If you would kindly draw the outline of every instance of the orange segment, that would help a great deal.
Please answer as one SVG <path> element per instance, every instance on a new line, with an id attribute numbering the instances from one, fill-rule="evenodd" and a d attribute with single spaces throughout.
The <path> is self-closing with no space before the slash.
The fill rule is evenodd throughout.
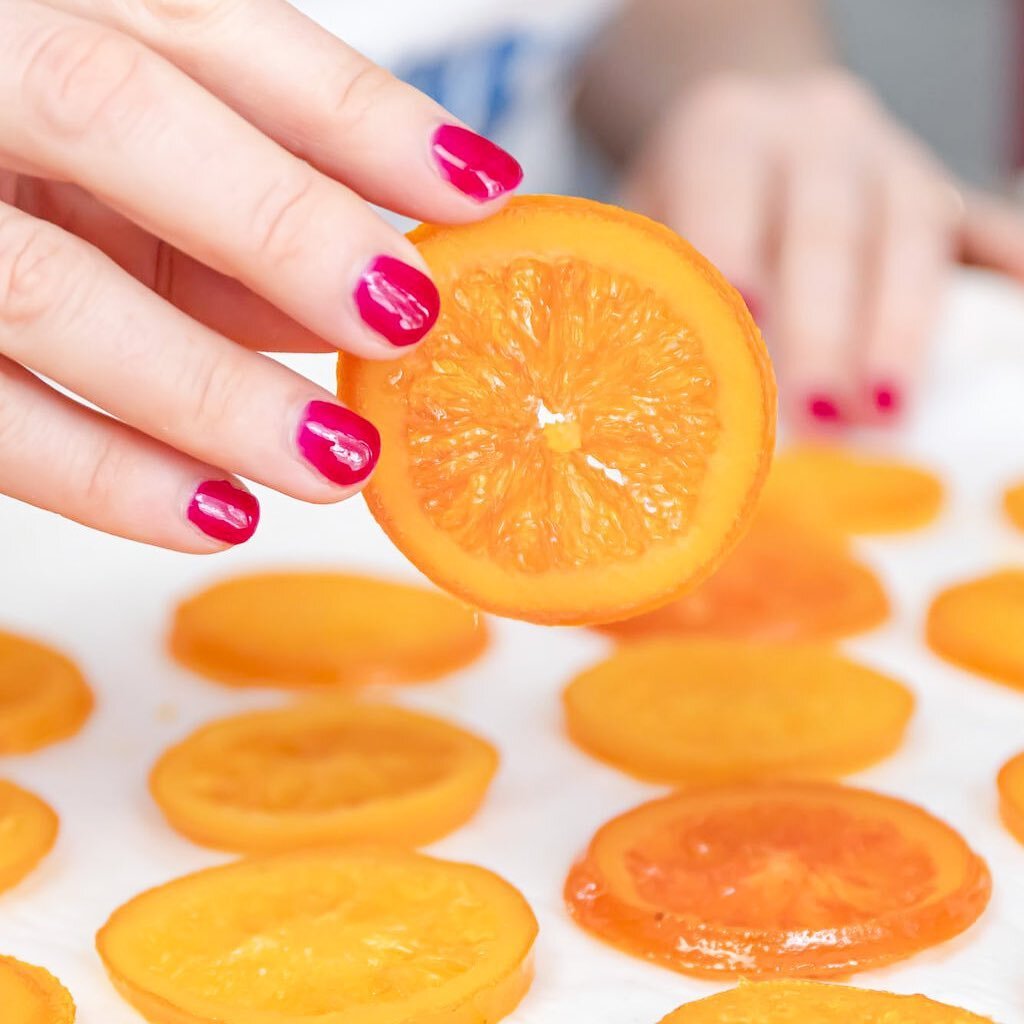
<path id="1" fill-rule="evenodd" d="M 0 956 L 0 1019 L 5 1024 L 73 1024 L 75 1017 L 75 1007 L 71 996 L 56 978 L 42 968 L 27 964 L 10 957 Z"/>
<path id="2" fill-rule="evenodd" d="M 58 829 L 58 818 L 54 811 L 41 799 L 11 782 L 0 780 L 0 891 L 11 888 L 24 878 L 41 861 L 54 845 Z"/>
<path id="3" fill-rule="evenodd" d="M 883 587 L 872 571 L 854 559 L 843 542 L 791 516 L 761 508 L 754 518 L 751 528 L 719 569 L 696 590 L 641 616 L 605 625 L 602 630 L 621 640 L 655 636 L 701 636 L 781 642 L 833 639 L 872 629 L 888 618 L 889 606 Z"/>
<path id="4" fill-rule="evenodd" d="M 339 395 L 381 429 L 382 458 L 365 493 L 370 509 L 397 546 L 435 582 L 486 610 L 542 623 L 590 623 L 620 618 L 666 601 L 709 574 L 742 533 L 765 475 L 774 437 L 775 387 L 762 339 L 739 296 L 704 259 L 669 230 L 636 214 L 580 199 L 537 196 L 516 199 L 487 221 L 455 227 L 423 226 L 411 235 L 430 266 L 442 294 L 441 318 L 422 346 L 397 364 L 341 357 Z"/>
<path id="5" fill-rule="evenodd" d="M 935 598 L 928 612 L 926 631 L 928 644 L 939 655 L 958 666 L 1019 688 L 1024 688 L 1024 571 L 1007 569 L 950 587 Z"/>
<path id="6" fill-rule="evenodd" d="M 456 670 L 476 658 L 486 646 L 486 629 L 475 612 L 442 593 L 372 578 L 339 573 L 279 572 L 240 576 L 214 585 L 182 603 L 176 611 L 170 639 L 171 653 L 184 665 L 209 678 L 233 685 L 316 686 L 424 680 Z"/>
<path id="7" fill-rule="evenodd" d="M 988 902 L 991 885 L 987 867 L 957 833 L 916 806 L 881 795 L 831 784 L 806 782 L 737 786 L 684 793 L 640 806 L 599 829 L 585 857 L 571 870 L 565 890 L 570 912 L 586 928 L 619 947 L 679 971 L 706 976 L 841 975 L 895 961 L 955 936 L 974 922 Z"/>
<path id="8" fill-rule="evenodd" d="M 330 704 L 317 702 L 291 708 L 238 715 L 204 727 L 163 755 L 151 773 L 150 784 L 154 797 L 173 826 L 199 843 L 239 851 L 271 851 L 359 839 L 417 845 L 432 842 L 463 824 L 477 809 L 496 770 L 498 757 L 491 745 L 440 719 L 384 705 Z"/>
<path id="9" fill-rule="evenodd" d="M 77 732 L 88 716 L 93 705 L 92 695 L 76 665 L 55 650 L 23 637 L 0 630 L 0 754 L 26 753 L 65 738 Z"/>
<path id="10" fill-rule="evenodd" d="M 906 996 L 817 982 L 780 980 L 742 984 L 737 988 L 684 1005 L 664 1018 L 660 1024 L 993 1024 L 990 1020 L 949 1005 L 939 1003 L 920 995 Z"/>
<path id="11" fill-rule="evenodd" d="M 909 465 L 875 459 L 844 450 L 819 447 L 801 447 L 784 452 L 776 460 L 766 494 L 769 500 L 809 516 L 826 527 L 850 534 L 881 534 L 908 531 L 927 525 L 938 516 L 943 498 L 942 484 L 932 473 Z"/>
<path id="12" fill-rule="evenodd" d="M 998 789 L 1000 797 L 1000 810 L 1002 819 L 1007 828 L 1020 842 L 1024 844 L 1024 753 L 1013 758 L 1003 766 L 998 776 Z"/>
<path id="13" fill-rule="evenodd" d="M 656 640 L 629 646 L 574 679 L 564 694 L 568 730 L 573 739 L 588 752 L 642 778 L 674 783 L 842 774 L 864 768 L 892 752 L 899 744 L 914 706 L 913 696 L 900 683 L 823 648 L 742 646 L 723 643 Z"/>
<path id="14" fill-rule="evenodd" d="M 325 850 L 251 860 L 199 872 L 138 896 L 113 914 L 96 939 L 100 955 L 122 995 L 150 1021 L 162 1024 L 398 1024 L 491 1024 L 510 1013 L 525 993 L 531 980 L 530 955 L 537 924 L 527 903 L 511 885 L 481 868 L 432 859 L 418 854 L 383 850 Z"/>

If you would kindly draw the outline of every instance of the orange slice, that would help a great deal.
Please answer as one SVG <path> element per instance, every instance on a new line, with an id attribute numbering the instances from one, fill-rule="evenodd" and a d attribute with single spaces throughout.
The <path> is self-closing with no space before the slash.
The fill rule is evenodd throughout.
<path id="1" fill-rule="evenodd" d="M 0 754 L 26 753 L 65 738 L 78 731 L 88 716 L 93 705 L 92 694 L 76 666 L 67 658 L 50 648 L 18 635 L 0 631 Z"/>
<path id="2" fill-rule="evenodd" d="M 1003 822 L 1014 837 L 1024 844 L 1024 753 L 1013 758 L 1004 765 L 998 776 L 998 787 L 1000 798 L 1000 809 Z"/>
<path id="3" fill-rule="evenodd" d="M 743 646 L 724 643 L 657 640 L 629 646 L 577 677 L 564 693 L 568 732 L 589 753 L 642 778 L 674 783 L 843 774 L 868 766 L 897 749 L 914 706 L 913 695 L 899 683 L 824 648 Z"/>
<path id="4" fill-rule="evenodd" d="M 38 797 L 8 781 L 0 780 L 0 891 L 11 888 L 24 878 L 41 861 L 54 845 L 58 829 L 58 818 L 54 811 Z"/>
<path id="5" fill-rule="evenodd" d="M 848 534 L 882 534 L 908 531 L 925 526 L 937 517 L 943 501 L 943 485 L 932 473 L 901 463 L 874 459 L 843 450 L 820 447 L 801 447 L 784 452 L 776 460 L 766 494 L 769 500 L 809 516 L 826 527 Z"/>
<path id="6" fill-rule="evenodd" d="M 571 870 L 565 890 L 570 912 L 586 928 L 619 947 L 679 971 L 705 976 L 839 976 L 898 960 L 957 935 L 974 922 L 988 902 L 991 886 L 987 867 L 955 831 L 917 807 L 896 799 L 833 784 L 804 782 L 738 786 L 683 793 L 635 808 L 599 829 L 585 857 Z"/>
<path id="7" fill-rule="evenodd" d="M 660 1024 L 993 1024 L 990 1020 L 958 1008 L 939 1003 L 920 995 L 906 996 L 817 982 L 779 980 L 742 984 L 737 988 L 684 1005 L 664 1018 Z"/>
<path id="8" fill-rule="evenodd" d="M 885 591 L 873 572 L 853 558 L 845 545 L 832 536 L 790 516 L 759 508 L 749 531 L 714 575 L 692 592 L 641 616 L 599 627 L 620 640 L 657 636 L 696 636 L 780 642 L 833 639 L 869 630 L 883 622 L 890 613 Z"/>
<path id="9" fill-rule="evenodd" d="M 174 828 L 200 843 L 236 851 L 271 851 L 359 839 L 417 845 L 434 841 L 463 824 L 477 809 L 496 769 L 498 756 L 488 743 L 440 719 L 384 705 L 330 704 L 319 702 L 297 707 L 239 715 L 207 725 L 163 755 L 151 773 L 150 786 L 156 800 Z"/>
<path id="10" fill-rule="evenodd" d="M 75 1017 L 75 1007 L 71 996 L 56 978 L 42 968 L 27 964 L 10 957 L 0 956 L 0 1018 L 4 1024 L 73 1024 Z"/>
<path id="11" fill-rule="evenodd" d="M 1004 494 L 1004 510 L 1011 521 L 1019 530 L 1024 530 L 1024 482 L 1009 488 Z"/>
<path id="12" fill-rule="evenodd" d="M 374 422 L 382 434 L 382 457 L 365 493 L 371 511 L 397 546 L 436 583 L 482 609 L 542 623 L 582 624 L 618 619 L 664 602 L 708 576 L 743 532 L 766 472 L 774 438 L 775 387 L 763 342 L 738 293 L 695 251 L 666 228 L 635 214 L 581 199 L 528 195 L 484 221 L 455 227 L 423 226 L 410 235 L 430 266 L 442 295 L 442 315 L 421 348 L 398 363 L 340 359 L 339 392 L 344 401 Z"/>
<path id="13" fill-rule="evenodd" d="M 177 609 L 170 639 L 171 652 L 184 666 L 215 680 L 233 685 L 317 686 L 425 680 L 456 670 L 476 658 L 486 646 L 486 630 L 476 613 L 442 593 L 372 578 L 338 573 L 282 572 L 241 576 L 218 583 L 182 603 Z"/>
<path id="14" fill-rule="evenodd" d="M 1024 571 L 1007 569 L 950 587 L 935 598 L 928 612 L 926 628 L 927 643 L 937 654 L 960 667 L 1019 688 L 1024 688 L 1024 638 L 1021 628 L 1024 623 Z"/>
<path id="15" fill-rule="evenodd" d="M 382 850 L 317 850 L 246 861 L 199 872 L 140 895 L 115 912 L 96 938 L 100 954 L 119 991 L 148 1020 L 162 1024 L 408 1024 L 490 1024 L 511 1012 L 529 987 L 536 921 L 527 903 L 511 885 L 482 868 L 436 860 L 419 854 Z"/>

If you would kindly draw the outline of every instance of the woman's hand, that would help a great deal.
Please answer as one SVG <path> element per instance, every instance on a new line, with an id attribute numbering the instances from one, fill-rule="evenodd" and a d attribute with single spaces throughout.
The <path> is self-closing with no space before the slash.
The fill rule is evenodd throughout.
<path id="1" fill-rule="evenodd" d="M 370 210 L 369 201 L 426 221 L 461 222 L 485 216 L 520 182 L 521 170 L 511 156 L 455 123 L 447 112 L 315 26 L 282 0 L 0 0 L 0 491 L 109 532 L 184 551 L 207 552 L 250 537 L 259 508 L 234 473 L 311 502 L 337 502 L 362 486 L 377 460 L 379 439 L 372 425 L 340 406 L 332 395 L 251 349 L 346 350 L 371 359 L 398 357 L 426 333 L 438 313 L 438 295 L 415 248 Z M 94 412 L 39 379 L 54 381 L 111 414 Z"/>
<path id="2" fill-rule="evenodd" d="M 993 199 L 963 195 L 937 161 L 891 117 L 857 80 L 841 71 L 817 71 L 784 79 L 749 75 L 720 75 L 692 87 L 662 118 L 635 163 L 625 196 L 632 205 L 669 224 L 707 255 L 743 293 L 775 349 L 787 411 L 797 428 L 894 422 L 913 390 L 952 261 L 959 256 L 1024 277 L 1024 218 Z"/>

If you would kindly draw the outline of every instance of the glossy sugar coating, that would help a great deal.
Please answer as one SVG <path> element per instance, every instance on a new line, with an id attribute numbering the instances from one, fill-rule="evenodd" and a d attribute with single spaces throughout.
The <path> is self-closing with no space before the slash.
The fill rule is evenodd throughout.
<path id="1" fill-rule="evenodd" d="M 4 956 L 0 956 L 0 1021 L 4 1024 L 73 1024 L 76 1015 L 74 1003 L 71 996 L 59 981 L 44 969 Z"/>

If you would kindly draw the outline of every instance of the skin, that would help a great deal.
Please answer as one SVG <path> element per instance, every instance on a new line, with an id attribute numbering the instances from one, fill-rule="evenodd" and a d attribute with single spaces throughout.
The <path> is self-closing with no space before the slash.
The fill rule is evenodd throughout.
<path id="1" fill-rule="evenodd" d="M 951 267 L 959 259 L 1024 278 L 1024 218 L 1005 202 L 963 189 L 922 144 L 898 124 L 866 87 L 836 64 L 819 2 L 798 0 L 633 0 L 600 38 L 584 64 L 577 110 L 586 129 L 625 169 L 624 201 L 673 227 L 705 253 L 743 293 L 773 345 L 781 381 L 783 405 L 794 428 L 836 430 L 855 424 L 893 425 L 913 396 Z"/>

